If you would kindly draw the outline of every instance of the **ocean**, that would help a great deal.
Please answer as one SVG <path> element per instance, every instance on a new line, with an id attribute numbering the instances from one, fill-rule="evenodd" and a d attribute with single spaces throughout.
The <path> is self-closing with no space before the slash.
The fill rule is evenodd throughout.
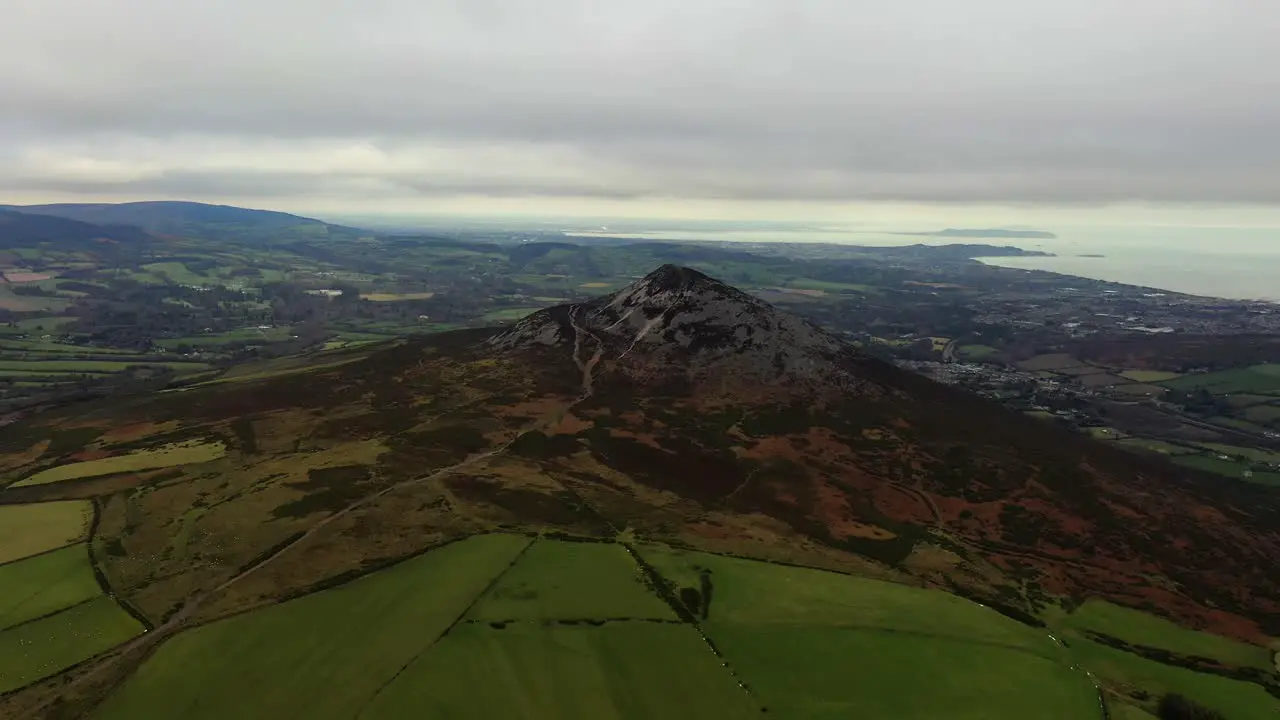
<path id="1" fill-rule="evenodd" d="M 1280 230 L 1244 228 L 1150 228 L 1117 230 L 1101 228 L 1060 232 L 1058 239 L 1037 241 L 1027 244 L 1011 243 L 1029 250 L 1041 250 L 1054 253 L 1056 257 L 982 258 L 984 263 L 1005 267 L 1051 271 L 1064 274 L 1213 297 L 1280 302 Z"/>
<path id="2" fill-rule="evenodd" d="M 1004 245 L 1053 253 L 1054 257 L 979 258 L 985 264 L 1050 272 L 1212 297 L 1280 302 L 1280 228 L 1113 226 L 1081 226 L 1062 229 L 1045 227 L 1059 236 L 1053 239 L 957 238 L 936 238 L 849 227 L 828 226 L 814 229 L 782 230 L 688 230 L 628 231 L 626 235 L 662 239 L 710 240 L 757 242 L 822 242 L 880 246 L 965 243 Z M 580 233 L 586 237 L 597 233 Z"/>

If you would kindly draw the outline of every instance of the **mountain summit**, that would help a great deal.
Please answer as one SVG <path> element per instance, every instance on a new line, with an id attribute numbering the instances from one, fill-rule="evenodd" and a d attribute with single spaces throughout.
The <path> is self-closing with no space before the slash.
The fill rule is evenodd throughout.
<path id="1" fill-rule="evenodd" d="M 543 346 L 572 346 L 580 362 L 593 357 L 634 380 L 648 381 L 682 379 L 693 384 L 713 379 L 720 383 L 777 385 L 786 384 L 793 389 L 822 387 L 843 392 L 872 390 L 858 370 L 868 359 L 837 336 L 694 269 L 667 264 L 621 290 L 586 303 L 558 306 L 532 314 L 490 342 L 504 351 Z"/>

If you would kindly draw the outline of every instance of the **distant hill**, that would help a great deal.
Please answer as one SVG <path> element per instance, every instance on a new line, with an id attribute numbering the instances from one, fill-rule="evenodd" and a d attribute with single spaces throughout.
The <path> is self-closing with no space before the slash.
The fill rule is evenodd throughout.
<path id="1" fill-rule="evenodd" d="M 170 201 L 147 201 L 115 204 L 55 204 L 24 206 L 7 206 L 9 210 L 53 216 L 90 223 L 114 225 L 133 225 L 153 233 L 216 240 L 260 242 L 353 238 L 362 233 L 358 230 L 288 213 L 192 202 Z"/>
<path id="2" fill-rule="evenodd" d="M 0 251 L 21 248 L 34 248 L 46 244 L 58 250 L 90 253 L 103 256 L 113 256 L 135 253 L 150 245 L 153 239 L 148 233 L 139 228 L 126 225 L 101 225 L 59 217 L 0 209 Z"/>
<path id="3" fill-rule="evenodd" d="M 901 233 L 894 234 L 919 236 L 953 238 L 1004 238 L 1027 239 L 1056 239 L 1056 234 L 1047 231 L 1029 230 L 1014 230 L 994 228 L 980 229 L 971 229 L 949 228 L 941 231 Z"/>

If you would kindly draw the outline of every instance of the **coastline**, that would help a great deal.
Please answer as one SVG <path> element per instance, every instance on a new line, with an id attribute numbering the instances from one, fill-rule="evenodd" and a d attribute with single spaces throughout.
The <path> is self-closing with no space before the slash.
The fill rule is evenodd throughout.
<path id="1" fill-rule="evenodd" d="M 1106 256 L 1072 255 L 1005 257 L 974 257 L 977 261 L 989 266 L 1030 271 L 1043 271 L 1060 275 L 1121 284 L 1141 288 L 1200 297 L 1246 302 L 1280 303 L 1280 258 L 1266 255 L 1220 255 L 1166 251 L 1161 253 L 1110 254 Z"/>

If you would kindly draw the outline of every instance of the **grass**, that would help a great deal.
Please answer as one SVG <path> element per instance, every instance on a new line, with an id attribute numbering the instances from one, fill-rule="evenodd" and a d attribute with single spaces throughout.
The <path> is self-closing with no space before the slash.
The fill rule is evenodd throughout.
<path id="1" fill-rule="evenodd" d="M 994 347 L 986 345 L 974 344 L 976 345 L 963 345 L 958 349 L 958 353 L 962 359 L 980 360 L 992 357 L 999 354 L 1000 351 Z"/>
<path id="2" fill-rule="evenodd" d="M 158 277 L 162 277 L 175 284 L 199 286 L 210 286 L 223 284 L 220 278 L 200 275 L 192 272 L 182 262 L 162 262 L 143 265 L 142 269 L 149 273 Z"/>
<path id="3" fill-rule="evenodd" d="M 0 693 L 4 693 L 57 673 L 131 639 L 145 630 L 140 623 L 117 605 L 110 597 L 104 597 L 70 608 L 52 616 L 0 632 Z"/>
<path id="4" fill-rule="evenodd" d="M 1259 435 L 1267 431 L 1267 428 L 1240 419 L 1222 416 L 1215 416 L 1208 419 L 1208 422 L 1225 427 L 1231 428 Z"/>
<path id="5" fill-rule="evenodd" d="M 1196 672 L 1160 663 L 1083 639 L 1071 639 L 1070 652 L 1079 663 L 1110 684 L 1135 686 L 1157 697 L 1169 692 L 1177 692 L 1201 704 L 1219 711 L 1232 720 L 1273 720 L 1280 711 L 1280 700 L 1271 696 L 1259 685 Z"/>
<path id="6" fill-rule="evenodd" d="M 499 631 L 481 623 L 459 626 L 435 647 L 417 660 L 374 701 L 362 718 L 524 718 L 528 719 L 585 718 L 612 720 L 651 718 L 759 718 L 760 711 L 690 626 L 623 622 L 597 627 L 511 625 Z"/>
<path id="7" fill-rule="evenodd" d="M 0 284 L 0 309 L 18 312 L 39 312 L 58 313 L 63 311 L 70 306 L 71 302 L 68 298 L 24 295 L 19 295 L 12 292 L 7 284 Z"/>
<path id="8" fill-rule="evenodd" d="M 98 709 L 97 720 L 270 718 L 353 719 L 386 682 L 433 643 L 529 542 L 526 537 L 488 534 L 457 542 L 335 588 L 186 631 L 165 643 Z"/>
<path id="9" fill-rule="evenodd" d="M 528 315 L 542 309 L 538 307 L 526 307 L 524 308 L 509 308 L 491 311 L 484 314 L 483 318 L 487 321 L 513 321 L 522 319 Z"/>
<path id="10" fill-rule="evenodd" d="M 907 719 L 944 718 L 963 720 L 1013 719 L 1076 720 L 1102 717 L 1096 692 L 1085 674 L 1065 664 L 1004 647 L 978 645 L 962 640 L 869 630 L 807 626 L 741 624 L 713 621 L 710 633 L 730 663 L 773 713 L 786 718 L 821 720 L 856 717 Z"/>
<path id="11" fill-rule="evenodd" d="M 962 598 L 943 592 L 821 571 L 649 546 L 638 548 L 641 555 L 665 577 L 682 587 L 698 587 L 698 576 L 703 569 L 709 570 L 713 589 L 709 615 L 711 621 L 761 626 L 772 624 L 805 625 L 893 630 L 1016 647 L 1053 657 L 1058 647 L 1043 633 Z"/>
<path id="12" fill-rule="evenodd" d="M 1087 434 L 1096 439 L 1114 440 L 1124 437 L 1123 433 L 1115 428 L 1105 427 L 1088 427 L 1086 430 Z"/>
<path id="13" fill-rule="evenodd" d="M 6 371 L 58 373 L 110 373 L 123 371 L 129 368 L 142 365 L 167 367 L 179 372 L 196 372 L 210 369 L 208 365 L 196 363 L 151 362 L 143 361 L 99 361 L 77 360 L 39 360 L 25 361 L 4 360 L 0 362 L 0 374 Z"/>
<path id="14" fill-rule="evenodd" d="M 1243 408 L 1259 404 L 1277 402 L 1276 396 L 1264 395 L 1242 394 L 1234 394 L 1223 397 L 1232 408 Z"/>
<path id="15" fill-rule="evenodd" d="M 1181 455 L 1195 452 L 1193 449 L 1156 439 L 1141 437 L 1130 437 L 1117 440 L 1118 445 L 1143 449 L 1167 455 Z"/>
<path id="16" fill-rule="evenodd" d="M 361 299 L 368 300 L 374 302 L 389 302 L 411 300 L 421 300 L 430 299 L 435 296 L 435 292 L 416 292 L 414 293 L 403 293 L 399 294 L 389 293 L 376 293 L 362 294 Z"/>
<path id="17" fill-rule="evenodd" d="M 1244 409 L 1243 414 L 1245 419 L 1252 422 L 1265 424 L 1274 423 L 1280 420 L 1280 406 L 1272 405 L 1257 405 Z"/>
<path id="18" fill-rule="evenodd" d="M 292 338 L 292 328 L 285 326 L 262 329 L 255 327 L 237 329 L 221 333 L 175 338 L 169 338 L 156 341 L 157 345 L 169 349 L 173 349 L 181 345 L 186 345 L 194 347 L 205 347 L 223 345 L 234 343 L 265 343 L 286 341 Z"/>
<path id="19" fill-rule="evenodd" d="M 1191 390 L 1203 388 L 1214 394 L 1229 394 L 1242 393 L 1274 395 L 1280 393 L 1280 365 L 1272 364 L 1265 364 L 1216 372 L 1185 375 L 1176 379 L 1160 383 L 1166 387 L 1181 390 Z"/>
<path id="20" fill-rule="evenodd" d="M 538 540 L 474 608 L 469 617 L 481 620 L 540 619 L 676 618 L 670 608 L 643 585 L 638 567 L 623 546 L 611 543 L 580 543 L 551 540 Z"/>
<path id="21" fill-rule="evenodd" d="M 1120 373 L 1121 376 L 1139 383 L 1152 383 L 1163 382 L 1175 379 L 1182 376 L 1178 373 L 1163 371 L 1139 370 L 1128 370 Z"/>
<path id="22" fill-rule="evenodd" d="M 1232 460 L 1223 460 L 1206 455 L 1184 455 L 1170 459 L 1175 463 L 1183 466 L 1233 478 L 1242 478 L 1244 471 L 1248 469 L 1248 464 Z"/>
<path id="23" fill-rule="evenodd" d="M 1200 446 L 1219 454 L 1232 456 L 1255 462 L 1280 464 L 1280 453 L 1248 447 L 1214 443 L 1199 443 Z"/>
<path id="24" fill-rule="evenodd" d="M 865 284 L 853 283 L 831 282 L 806 278 L 797 278 L 785 282 L 783 286 L 788 288 L 812 290 L 820 290 L 826 292 L 835 292 L 850 291 L 866 293 L 874 293 L 878 292 L 877 288 Z"/>
<path id="25" fill-rule="evenodd" d="M 37 473 L 17 483 L 13 487 L 30 486 L 90 477 L 207 462 L 222 457 L 225 453 L 225 446 L 220 442 L 187 441 L 168 445 L 149 450 L 142 450 L 123 455 L 57 466 Z"/>
<path id="26" fill-rule="evenodd" d="M 1155 716 L 1136 706 L 1125 703 L 1111 701 L 1109 706 L 1112 720 L 1158 720 Z"/>
<path id="27" fill-rule="evenodd" d="M 50 316 L 44 317 L 31 318 L 15 321 L 13 325 L 25 331 L 30 332 L 40 329 L 48 331 L 74 322 L 78 318 L 66 316 Z"/>
<path id="28" fill-rule="evenodd" d="M 82 539 L 85 534 L 92 515 L 92 506 L 89 501 L 76 500 L 18 505 L 0 505 L 0 563 L 5 563 L 64 546 Z"/>
<path id="29" fill-rule="evenodd" d="M 56 612 L 91 599 L 103 593 L 93 573 L 86 546 L 82 543 L 59 550 L 13 562 L 0 566 L 0 629 L 7 628 Z"/>
<path id="30" fill-rule="evenodd" d="M 1186 629 L 1157 616 L 1105 602 L 1091 599 L 1061 621 L 1062 626 L 1076 630 L 1088 630 L 1111 636 L 1132 644 L 1167 650 L 1174 653 L 1212 658 L 1228 664 L 1273 670 L 1272 655 L 1268 649 L 1236 641 L 1212 634 Z"/>
<path id="31" fill-rule="evenodd" d="M 0 340 L 0 350 L 7 351 L 31 353 L 72 354 L 87 355 L 117 355 L 142 357 L 136 351 L 113 348 L 85 346 L 59 342 L 37 338 L 32 338 L 19 340 Z M 141 359 L 137 362 L 146 362 Z"/>

